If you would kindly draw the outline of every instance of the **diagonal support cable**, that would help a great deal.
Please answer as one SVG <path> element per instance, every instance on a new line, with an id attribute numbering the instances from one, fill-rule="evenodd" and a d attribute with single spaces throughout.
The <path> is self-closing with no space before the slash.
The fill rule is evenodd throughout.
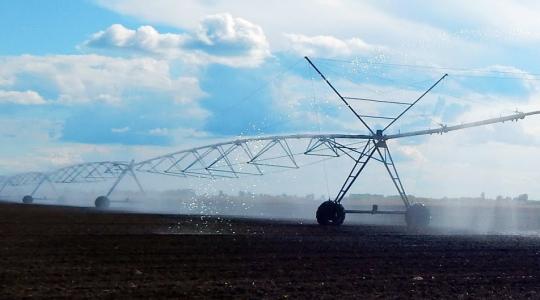
<path id="1" fill-rule="evenodd" d="M 286 140 L 287 139 L 274 139 L 270 141 L 260 150 L 258 152 L 251 160 L 246 163 L 250 164 L 262 166 L 276 167 L 285 168 L 295 169 L 299 168 L 294 157 L 294 153 L 291 150 Z M 279 157 L 266 158 L 266 159 L 260 157 L 271 149 L 275 147 L 277 144 L 283 151 L 284 155 Z M 284 157 L 288 158 L 292 165 L 290 166 L 279 164 L 266 163 L 263 161 L 271 161 L 280 158 L 284 158 Z"/>
<path id="2" fill-rule="evenodd" d="M 240 146 L 249 159 L 249 161 L 253 161 L 254 157 L 254 155 L 249 146 L 246 142 L 242 142 L 244 143 L 239 143 Z M 249 164 L 253 166 L 254 166 L 258 173 L 256 174 L 258 175 L 262 175 L 264 174 L 260 167 L 256 164 Z"/>
<path id="3" fill-rule="evenodd" d="M 320 156 L 327 157 L 339 157 L 339 155 L 334 146 L 325 138 L 312 138 L 303 154 L 306 155 Z M 320 152 L 325 150 L 328 150 L 332 152 L 332 154 L 327 154 L 324 152 Z"/>
<path id="4" fill-rule="evenodd" d="M 375 133 L 370 127 L 363 119 L 361 115 L 356 112 L 348 102 L 337 90 L 330 82 L 325 76 L 315 65 L 306 55 L 305 58 L 307 61 L 311 66 L 321 77 L 334 92 L 345 104 L 362 123 L 370 132 L 370 133 L 374 135 Z"/>
<path id="5" fill-rule="evenodd" d="M 443 76 L 428 89 L 419 97 L 413 102 L 402 112 L 382 130 L 383 132 L 387 129 L 399 119 L 409 110 L 425 96 L 434 88 L 445 78 L 449 75 L 448 74 L 444 74 Z"/>

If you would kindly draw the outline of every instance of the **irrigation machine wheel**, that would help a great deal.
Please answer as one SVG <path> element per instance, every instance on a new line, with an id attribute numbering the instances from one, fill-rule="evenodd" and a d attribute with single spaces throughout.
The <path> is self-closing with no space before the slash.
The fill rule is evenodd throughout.
<path id="1" fill-rule="evenodd" d="M 409 206 L 406 212 L 405 216 L 405 220 L 409 228 L 416 229 L 426 228 L 429 224 L 431 220 L 430 210 L 424 204 L 416 203 L 410 206 Z"/>
<path id="2" fill-rule="evenodd" d="M 344 207 L 339 203 L 329 200 L 324 202 L 319 206 L 317 210 L 316 215 L 317 222 L 321 225 L 332 225 L 339 226 L 344 222 L 346 213 Z"/>
<path id="3" fill-rule="evenodd" d="M 26 195 L 22 198 L 22 202 L 25 204 L 32 204 L 34 199 L 33 198 L 31 195 Z"/>
<path id="4" fill-rule="evenodd" d="M 100 196 L 96 198 L 95 203 L 95 207 L 99 209 L 107 209 L 110 205 L 110 200 L 105 196 Z"/>

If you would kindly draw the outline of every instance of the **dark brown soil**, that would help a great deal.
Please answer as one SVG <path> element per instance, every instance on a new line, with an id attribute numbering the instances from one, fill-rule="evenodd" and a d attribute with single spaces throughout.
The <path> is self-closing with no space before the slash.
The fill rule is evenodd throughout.
<path id="1" fill-rule="evenodd" d="M 333 299 L 356 298 L 540 298 L 540 238 L 515 236 L 445 235 L 437 232 L 411 233 L 402 227 L 384 226 L 346 225 L 339 228 L 326 228 L 297 222 L 207 217 L 105 213 L 90 209 L 9 204 L 0 204 L 0 297 L 8 299 L 25 297 L 106 298 L 235 298 L 246 299 L 275 298 Z"/>

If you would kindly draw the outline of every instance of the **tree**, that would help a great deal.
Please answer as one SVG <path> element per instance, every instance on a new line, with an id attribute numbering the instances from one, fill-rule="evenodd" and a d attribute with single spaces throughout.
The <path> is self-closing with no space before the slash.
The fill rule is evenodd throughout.
<path id="1" fill-rule="evenodd" d="M 521 194 L 515 198 L 518 201 L 524 201 L 522 202 L 528 201 L 528 194 L 524 193 L 526 194 Z"/>

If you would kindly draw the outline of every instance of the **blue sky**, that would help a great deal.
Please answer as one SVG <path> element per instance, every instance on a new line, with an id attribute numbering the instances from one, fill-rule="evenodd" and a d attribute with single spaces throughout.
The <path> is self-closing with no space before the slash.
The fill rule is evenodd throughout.
<path id="1" fill-rule="evenodd" d="M 1 1 L 0 6 L 0 15 L 3 26 L 0 31 L 5 41 L 0 45 L 1 55 L 10 55 L 31 54 L 35 55 L 56 54 L 75 54 L 80 52 L 75 47 L 86 37 L 115 23 L 120 23 L 130 27 L 137 27 L 144 24 L 138 19 L 101 8 L 92 1 L 72 1 L 60 0 L 50 1 L 27 0 L 23 1 Z M 180 31 L 180 29 L 161 25 L 155 25 L 156 29 Z"/>
<path id="2" fill-rule="evenodd" d="M 280 2 L 264 1 L 171 1 L 113 0 L 59 1 L 0 1 L 0 117 L 0 142 L 6 146 L 0 152 L 0 171 L 6 174 L 23 170 L 52 168 L 82 161 L 130 157 L 142 158 L 219 139 L 255 135 L 321 131 L 328 132 L 362 132 L 361 126 L 303 60 L 304 55 L 310 55 L 341 92 L 350 96 L 412 101 L 446 72 L 450 76 L 392 129 L 402 131 L 463 122 L 510 113 L 514 110 L 538 109 L 540 63 L 536 54 L 540 41 L 540 6 L 533 1 L 457 1 L 443 5 L 422 1 L 364 1 L 340 0 Z M 539 141 L 538 121 L 533 120 L 524 125 L 485 128 L 436 140 L 432 137 L 410 139 L 396 145 L 396 156 L 409 171 L 422 162 L 429 175 L 410 184 L 414 192 L 432 195 L 444 193 L 469 194 L 490 188 L 509 194 L 526 189 L 525 182 L 506 180 L 503 186 L 468 169 L 495 170 L 481 156 L 486 147 L 502 149 L 493 159 L 499 161 L 511 160 L 513 153 L 534 154 Z M 476 180 L 479 186 L 447 191 L 438 181 L 442 161 L 457 179 L 456 185 Z M 355 107 L 366 114 L 396 115 L 399 109 L 354 103 Z M 498 163 L 495 172 L 518 175 L 532 171 Z M 463 157 L 454 158 L 451 149 L 458 147 L 471 147 Z M 475 166 L 473 156 L 487 165 Z M 374 127 L 382 127 L 385 123 L 371 122 Z"/>

